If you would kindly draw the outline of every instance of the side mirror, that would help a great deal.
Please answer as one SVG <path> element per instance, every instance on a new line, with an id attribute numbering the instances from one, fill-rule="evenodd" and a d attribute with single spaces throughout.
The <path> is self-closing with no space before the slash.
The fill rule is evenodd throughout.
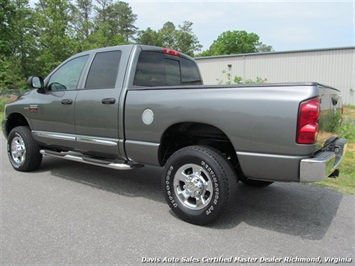
<path id="1" fill-rule="evenodd" d="M 42 77 L 36 76 L 30 76 L 27 81 L 27 85 L 31 88 L 36 88 L 39 93 L 43 93 L 45 91 L 44 88 L 44 82 Z"/>

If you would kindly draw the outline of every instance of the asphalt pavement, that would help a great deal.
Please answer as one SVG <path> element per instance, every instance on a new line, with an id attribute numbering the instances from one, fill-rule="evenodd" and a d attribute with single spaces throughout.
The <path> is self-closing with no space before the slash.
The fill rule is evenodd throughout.
<path id="1" fill-rule="evenodd" d="M 328 188 L 300 184 L 278 183 L 265 188 L 257 189 L 238 184 L 235 204 L 223 218 L 213 225 L 202 227 L 189 224 L 178 219 L 170 210 L 165 201 L 160 184 L 161 172 L 159 168 L 147 167 L 130 171 L 119 171 L 46 157 L 38 171 L 27 173 L 15 172 L 7 160 L 5 139 L 0 135 L 1 239 L 1 254 L 0 261 L 1 265 L 12 264 L 24 265 L 33 264 L 118 264 L 123 265 L 158 264 L 233 265 L 260 265 L 291 264 L 296 265 L 308 262 L 334 264 L 340 260 L 345 264 L 355 264 L 355 196 L 345 195 Z"/>

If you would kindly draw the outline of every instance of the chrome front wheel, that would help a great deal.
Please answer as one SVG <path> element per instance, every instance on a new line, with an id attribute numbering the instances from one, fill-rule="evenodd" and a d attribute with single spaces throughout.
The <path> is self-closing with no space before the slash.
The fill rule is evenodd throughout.
<path id="1" fill-rule="evenodd" d="M 38 169 L 40 165 L 42 160 L 42 156 L 39 151 L 40 151 L 40 147 L 34 139 L 29 128 L 25 126 L 19 126 L 12 129 L 8 136 L 8 143 L 7 147 L 8 155 L 10 162 L 12 166 L 15 170 L 25 172 L 32 171 Z"/>
<path id="2" fill-rule="evenodd" d="M 13 163 L 14 163 L 19 166 L 21 166 L 24 162 L 26 158 L 26 147 L 23 139 L 19 134 L 12 139 L 10 147 L 10 156 L 12 157 Z"/>

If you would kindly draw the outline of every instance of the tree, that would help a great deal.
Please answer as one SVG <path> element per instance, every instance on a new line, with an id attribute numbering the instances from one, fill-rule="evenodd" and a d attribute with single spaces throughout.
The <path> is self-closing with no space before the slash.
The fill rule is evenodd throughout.
<path id="1" fill-rule="evenodd" d="M 93 33 L 90 37 L 91 42 L 97 45 L 102 46 L 109 46 L 121 44 L 125 44 L 130 42 L 135 34 L 137 29 L 134 25 L 137 16 L 133 14 L 132 10 L 127 3 L 123 2 L 117 2 L 113 3 L 112 0 L 97 0 L 99 5 L 95 9 L 97 13 L 95 20 L 95 28 Z"/>
<path id="2" fill-rule="evenodd" d="M 117 16 L 118 22 L 118 33 L 123 36 L 126 40 L 128 42 L 134 39 L 134 35 L 136 34 L 138 28 L 134 25 L 135 22 L 137 18 L 137 15 L 132 13 L 132 8 L 125 2 L 118 2 L 114 4 L 113 3 L 112 9 L 114 16 Z"/>
<path id="3" fill-rule="evenodd" d="M 72 18 L 72 22 L 75 33 L 75 36 L 78 43 L 78 52 L 85 50 L 90 49 L 90 46 L 87 41 L 91 33 L 93 32 L 94 26 L 92 15 L 94 7 L 92 0 L 76 0 L 75 5 L 71 5 Z"/>
<path id="4" fill-rule="evenodd" d="M 251 53 L 259 52 L 258 48 L 263 48 L 268 47 L 264 45 L 259 41 L 259 36 L 254 33 L 248 33 L 245 31 L 241 31 L 235 30 L 233 31 L 228 31 L 224 32 L 220 35 L 218 37 L 212 44 L 208 50 L 201 53 L 201 56 L 206 56 L 225 55 L 232 54 Z M 269 45 L 270 49 L 273 49 Z"/>
<path id="5" fill-rule="evenodd" d="M 177 49 L 176 45 L 177 43 L 177 37 L 176 35 L 177 31 L 175 26 L 173 22 L 167 21 L 159 31 L 160 37 L 163 43 L 164 48 L 165 47 L 168 47 L 173 49 Z"/>
<path id="6" fill-rule="evenodd" d="M 36 61 L 38 54 L 38 48 L 36 44 L 36 37 L 37 33 L 33 26 L 34 22 L 34 13 L 32 9 L 29 5 L 28 0 L 17 0 L 12 2 L 14 2 L 15 12 L 13 18 L 13 24 L 11 38 L 12 55 L 18 57 L 20 64 L 19 66 L 24 77 L 28 77 L 30 75 L 35 71 L 37 66 Z"/>
<path id="7" fill-rule="evenodd" d="M 11 40 L 11 33 L 13 25 L 11 19 L 14 15 L 15 11 L 15 8 L 13 4 L 10 0 L 2 0 L 0 4 L 0 55 L 9 55 L 10 53 L 10 48 L 11 46 L 9 41 Z"/>
<path id="8" fill-rule="evenodd" d="M 64 60 L 77 51 L 77 44 L 74 38 L 74 31 L 71 23 L 70 22 L 72 18 L 70 15 L 71 8 L 68 0 L 40 0 L 36 7 L 36 20 L 37 24 L 36 26 L 39 31 L 37 40 L 39 45 L 40 53 L 39 59 L 42 65 L 42 73 L 46 74 Z"/>
<path id="9" fill-rule="evenodd" d="M 274 51 L 272 47 L 273 46 L 269 46 L 265 44 L 261 43 L 257 46 L 258 53 L 259 52 L 270 52 Z"/>
<path id="10" fill-rule="evenodd" d="M 163 46 L 163 44 L 161 36 L 158 32 L 149 27 L 145 30 L 142 30 L 137 33 L 137 37 L 136 39 L 137 43 L 141 44 L 157 46 Z"/>
<path id="11" fill-rule="evenodd" d="M 0 25 L 1 29 L 0 50 L 0 88 L 20 88 L 25 87 L 26 78 L 37 69 L 36 59 L 38 55 L 38 51 L 35 40 L 36 33 L 33 28 L 33 17 L 34 11 L 30 8 L 27 0 L 12 0 L 2 2 L 0 14 L 1 21 Z"/>
<path id="12" fill-rule="evenodd" d="M 183 25 L 179 25 L 177 29 L 172 22 L 166 22 L 163 26 L 159 31 L 155 31 L 150 28 L 138 32 L 138 35 L 135 41 L 140 44 L 159 46 L 171 48 L 190 55 L 193 56 L 195 52 L 200 50 L 202 46 L 200 44 L 196 35 L 193 33 L 192 28 L 193 23 L 188 21 L 184 21 Z"/>
<path id="13" fill-rule="evenodd" d="M 176 33 L 176 37 L 177 41 L 176 46 L 177 50 L 181 51 L 192 56 L 194 55 L 194 52 L 199 51 L 201 50 L 202 46 L 199 42 L 197 36 L 193 33 L 192 28 L 193 23 L 188 21 L 184 21 L 182 25 L 178 25 L 179 29 Z"/>

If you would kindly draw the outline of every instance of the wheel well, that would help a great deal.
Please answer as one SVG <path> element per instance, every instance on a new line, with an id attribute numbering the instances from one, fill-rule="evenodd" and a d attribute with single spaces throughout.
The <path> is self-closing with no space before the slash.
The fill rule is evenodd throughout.
<path id="1" fill-rule="evenodd" d="M 161 165 L 165 165 L 166 162 L 173 153 L 182 148 L 189 146 L 195 145 L 199 145 L 211 147 L 221 152 L 231 163 L 237 169 L 239 165 L 235 150 L 231 142 L 224 132 L 217 128 L 213 126 L 207 124 L 201 123 L 197 123 L 187 122 L 173 125 L 168 128 L 163 135 L 161 142 L 159 153 L 159 160 Z"/>
<path id="2" fill-rule="evenodd" d="M 29 125 L 25 117 L 21 114 L 17 113 L 14 113 L 10 115 L 9 116 L 7 119 L 7 122 L 5 126 L 6 131 L 5 133 L 7 137 L 9 133 L 10 133 L 13 128 L 20 126 L 28 126 L 29 128 Z"/>

